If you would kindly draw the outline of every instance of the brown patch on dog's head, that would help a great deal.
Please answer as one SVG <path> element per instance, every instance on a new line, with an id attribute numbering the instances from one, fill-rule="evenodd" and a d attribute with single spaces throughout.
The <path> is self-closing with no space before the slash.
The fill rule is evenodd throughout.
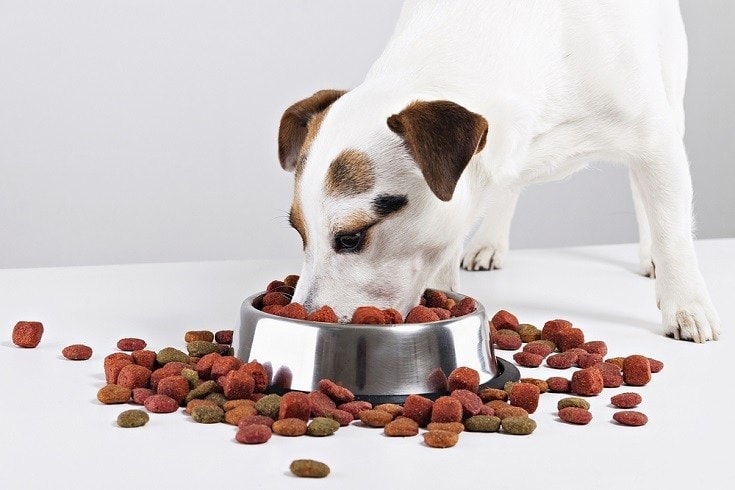
<path id="1" fill-rule="evenodd" d="M 304 217 L 299 198 L 298 200 L 296 197 L 293 201 L 289 215 L 289 222 L 292 227 L 297 230 L 302 239 L 302 245 L 305 250 L 307 243 L 307 235 Z"/>
<path id="2" fill-rule="evenodd" d="M 283 169 L 290 171 L 297 169 L 302 151 L 307 143 L 310 144 L 313 139 L 324 116 L 324 112 L 329 106 L 346 92 L 337 90 L 323 90 L 317 92 L 310 97 L 295 103 L 286 109 L 280 121 L 278 141 L 279 160 Z"/>
<path id="3" fill-rule="evenodd" d="M 352 196 L 370 191 L 375 184 L 375 176 L 372 162 L 367 154 L 354 149 L 345 149 L 331 163 L 327 173 L 325 184 L 325 191 L 328 196 Z"/>
<path id="4" fill-rule="evenodd" d="M 432 192 L 441 200 L 447 201 L 451 199 L 458 180 L 472 157 L 484 148 L 489 124 L 481 115 L 474 113 L 455 103 L 448 101 L 434 101 L 430 102 L 418 101 L 410 104 L 402 111 L 389 117 L 387 123 L 390 129 L 403 138 L 411 154 L 421 170 Z"/>

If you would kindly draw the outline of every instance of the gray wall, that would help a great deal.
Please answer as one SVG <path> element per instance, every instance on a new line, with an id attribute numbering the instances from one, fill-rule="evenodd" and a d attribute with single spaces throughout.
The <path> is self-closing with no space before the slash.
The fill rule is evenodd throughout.
<path id="1" fill-rule="evenodd" d="M 320 88 L 349 88 L 358 84 L 390 35 L 400 4 L 393 0 L 212 1 L 88 0 L 74 2 L 2 0 L 0 4 L 0 268 L 145 262 L 293 257 L 300 257 L 300 240 L 286 221 L 293 177 L 280 169 L 276 156 L 277 125 L 284 107 Z M 682 9 L 690 40 L 690 72 L 687 96 L 687 144 L 692 163 L 699 238 L 735 236 L 734 100 L 733 94 L 735 2 L 682 0 Z M 624 168 L 607 165 L 597 165 L 563 182 L 530 187 L 521 198 L 512 230 L 511 248 L 628 242 L 636 240 L 636 226 Z"/>

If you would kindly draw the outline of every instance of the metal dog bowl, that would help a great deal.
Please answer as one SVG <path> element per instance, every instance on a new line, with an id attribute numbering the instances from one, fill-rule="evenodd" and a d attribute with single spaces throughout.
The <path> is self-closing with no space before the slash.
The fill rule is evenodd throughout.
<path id="1" fill-rule="evenodd" d="M 317 390 L 319 381 L 326 378 L 352 391 L 357 399 L 378 403 L 402 403 L 409 394 L 418 394 L 434 399 L 447 393 L 447 377 L 456 367 L 465 366 L 475 369 L 480 375 L 480 388 L 502 388 L 508 380 L 517 381 L 521 375 L 513 364 L 495 356 L 490 336 L 485 308 L 478 302 L 475 312 L 461 317 L 421 324 L 369 325 L 333 324 L 289 319 L 259 311 L 262 292 L 246 298 L 242 304 L 239 330 L 234 340 L 235 356 L 246 362 L 256 360 L 267 367 L 272 374 L 268 392 L 281 393 L 294 390 L 306 392 Z M 447 296 L 459 301 L 464 296 L 447 292 Z"/>

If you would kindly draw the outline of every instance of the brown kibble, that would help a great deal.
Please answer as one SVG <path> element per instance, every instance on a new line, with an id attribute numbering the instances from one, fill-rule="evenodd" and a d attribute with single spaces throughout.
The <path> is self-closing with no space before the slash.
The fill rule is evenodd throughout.
<path id="1" fill-rule="evenodd" d="M 266 416 L 260 415 L 253 415 L 251 416 L 247 416 L 240 419 L 237 425 L 239 429 L 240 429 L 249 425 L 264 425 L 270 428 L 275 421 L 271 418 Z"/>
<path id="2" fill-rule="evenodd" d="M 185 412 L 190 415 L 196 407 L 205 405 L 210 406 L 218 406 L 216 403 L 210 400 L 200 399 L 196 398 L 191 400 L 187 403 L 185 408 Z"/>
<path id="3" fill-rule="evenodd" d="M 452 370 L 447 379 L 447 388 L 449 392 L 460 389 L 467 390 L 476 393 L 479 387 L 480 379 L 479 373 L 474 369 L 464 366 L 459 366 Z"/>
<path id="4" fill-rule="evenodd" d="M 284 306 L 288 305 L 291 301 L 290 296 L 280 292 L 269 292 L 264 295 L 261 300 L 262 307 L 275 306 Z"/>
<path id="5" fill-rule="evenodd" d="M 520 352 L 516 352 L 513 356 L 514 361 L 519 365 L 525 367 L 533 368 L 538 367 L 543 363 L 544 357 L 540 355 L 522 351 Z"/>
<path id="6" fill-rule="evenodd" d="M 434 430 L 444 430 L 454 432 L 458 434 L 464 431 L 464 427 L 463 423 L 459 422 L 432 422 L 427 425 L 427 430 L 431 431 Z"/>
<path id="7" fill-rule="evenodd" d="M 567 369 L 575 365 L 577 360 L 578 356 L 575 352 L 571 351 L 566 351 L 566 352 L 549 355 L 546 359 L 546 366 L 556 369 Z"/>
<path id="8" fill-rule="evenodd" d="M 465 418 L 479 414 L 484 405 L 481 399 L 475 392 L 464 389 L 456 389 L 449 395 L 459 400 L 463 408 L 463 418 Z"/>
<path id="9" fill-rule="evenodd" d="M 594 366 L 603 362 L 603 356 L 599 354 L 593 353 L 589 353 L 585 352 L 579 353 L 577 358 L 576 365 L 581 368 L 586 368 Z"/>
<path id="10" fill-rule="evenodd" d="M 62 349 L 62 356 L 70 360 L 87 360 L 92 357 L 93 352 L 92 348 L 86 345 L 82 344 L 72 344 Z"/>
<path id="11" fill-rule="evenodd" d="M 511 389 L 509 395 L 509 401 L 511 405 L 523 408 L 530 414 L 535 412 L 538 406 L 540 395 L 540 388 L 534 384 L 518 382 L 514 384 Z"/>
<path id="12" fill-rule="evenodd" d="M 501 330 L 498 330 L 493 339 L 496 347 L 501 350 L 517 350 L 521 348 L 523 344 L 519 333 L 513 330 L 505 329 Z"/>
<path id="13" fill-rule="evenodd" d="M 180 375 L 174 375 L 161 379 L 157 385 L 156 393 L 168 396 L 176 400 L 178 405 L 182 405 L 184 402 L 189 391 L 189 383 L 187 379 Z"/>
<path id="14" fill-rule="evenodd" d="M 570 406 L 561 409 L 558 413 L 560 419 L 566 422 L 579 425 L 585 425 L 589 423 L 592 418 L 592 414 L 587 410 L 583 408 Z"/>
<path id="15" fill-rule="evenodd" d="M 642 402 L 642 397 L 640 394 L 633 392 L 624 392 L 611 397 L 611 404 L 618 408 L 627 409 L 634 408 Z"/>
<path id="16" fill-rule="evenodd" d="M 417 394 L 412 394 L 407 396 L 403 405 L 403 416 L 407 417 L 415 421 L 419 426 L 424 427 L 429 423 L 433 405 L 433 400 Z"/>
<path id="17" fill-rule="evenodd" d="M 409 324 L 422 323 L 427 323 L 441 320 L 439 317 L 431 308 L 421 305 L 417 305 L 411 309 L 405 319 L 405 323 Z"/>
<path id="18" fill-rule="evenodd" d="M 238 370 L 251 376 L 254 381 L 254 386 L 253 391 L 259 393 L 263 393 L 269 384 L 269 375 L 264 365 L 254 360 L 242 365 Z"/>
<path id="19" fill-rule="evenodd" d="M 435 448 L 448 448 L 456 445 L 459 437 L 458 433 L 444 430 L 434 430 L 432 431 L 428 431 L 423 434 L 425 444 L 430 447 Z"/>
<path id="20" fill-rule="evenodd" d="M 426 299 L 426 306 L 430 308 L 440 308 L 444 309 L 446 302 L 448 298 L 445 292 L 439 290 L 427 289 L 424 293 L 423 297 Z"/>
<path id="21" fill-rule="evenodd" d="M 41 322 L 31 321 L 18 321 L 14 327 L 12 333 L 12 340 L 15 345 L 25 348 L 34 348 L 38 346 L 44 332 L 44 327 Z"/>
<path id="22" fill-rule="evenodd" d="M 432 307 L 431 310 L 432 311 L 438 316 L 439 320 L 446 320 L 450 318 L 451 318 L 451 313 L 448 309 Z"/>
<path id="23" fill-rule="evenodd" d="M 571 327 L 559 331 L 556 336 L 556 340 L 557 348 L 562 352 L 564 352 L 574 348 L 577 348 L 584 344 L 585 340 L 583 331 L 579 328 Z"/>
<path id="24" fill-rule="evenodd" d="M 540 340 L 541 330 L 535 326 L 531 324 L 520 324 L 517 330 L 521 338 L 522 342 L 527 343 L 536 341 Z"/>
<path id="25" fill-rule="evenodd" d="M 494 406 L 495 416 L 503 420 L 509 417 L 528 417 L 528 413 L 523 407 L 506 404 L 501 405 Z"/>
<path id="26" fill-rule="evenodd" d="M 143 366 L 131 363 L 130 363 L 122 367 L 117 377 L 116 384 L 131 389 L 148 387 L 151 374 L 152 374 L 151 370 Z"/>
<path id="27" fill-rule="evenodd" d="M 394 325 L 403 324 L 404 320 L 401 313 L 397 310 L 393 308 L 382 309 L 385 319 L 385 323 L 390 325 Z"/>
<path id="28" fill-rule="evenodd" d="M 143 388 L 136 388 L 132 389 L 132 402 L 140 405 L 143 405 L 146 398 L 151 395 L 156 393 L 149 388 Z"/>
<path id="29" fill-rule="evenodd" d="M 147 410 L 153 413 L 173 413 L 180 407 L 176 400 L 166 395 L 160 394 L 155 394 L 145 398 L 144 405 Z"/>
<path id="30" fill-rule="evenodd" d="M 345 402 L 338 405 L 337 409 L 345 411 L 351 414 L 354 418 L 358 418 L 359 412 L 363 410 L 372 409 L 373 407 L 371 403 L 367 401 L 363 400 L 356 400 L 358 401 Z M 406 409 L 404 403 L 404 411 Z"/>
<path id="31" fill-rule="evenodd" d="M 403 407 L 400 405 L 392 403 L 382 403 L 384 404 L 375 405 L 373 408 L 377 410 L 382 410 L 390 413 L 393 418 L 400 416 L 403 412 Z"/>
<path id="32" fill-rule="evenodd" d="M 370 427 L 384 427 L 390 422 L 394 419 L 393 415 L 386 411 L 373 409 L 360 411 L 358 415 L 361 422 L 366 425 Z"/>
<path id="33" fill-rule="evenodd" d="M 214 355 L 213 360 L 211 366 L 210 377 L 208 378 L 199 373 L 202 379 L 211 379 L 216 380 L 232 371 L 238 370 L 243 365 L 243 361 L 233 356 L 224 356 L 220 355 L 216 352 L 213 352 L 204 356 L 200 361 L 204 359 L 208 355 Z"/>
<path id="34" fill-rule="evenodd" d="M 460 317 L 471 313 L 475 311 L 477 307 L 475 299 L 470 297 L 466 296 L 454 305 L 450 310 L 452 317 Z"/>
<path id="35" fill-rule="evenodd" d="M 214 342 L 214 332 L 207 330 L 198 330 L 196 331 L 186 331 L 184 338 L 184 342 L 188 344 L 189 343 L 195 341 L 199 341 Z"/>
<path id="36" fill-rule="evenodd" d="M 595 368 L 586 368 L 573 372 L 571 380 L 571 391 L 579 395 L 592 396 L 600 394 L 604 387 L 604 383 L 601 372 Z"/>
<path id="37" fill-rule="evenodd" d="M 325 393 L 337 403 L 339 404 L 353 401 L 355 398 L 354 394 L 348 389 L 339 385 L 328 379 L 323 379 L 319 381 L 318 386 L 319 390 Z"/>
<path id="38" fill-rule="evenodd" d="M 271 428 L 269 426 L 258 424 L 251 424 L 238 429 L 235 436 L 236 441 L 245 444 L 262 444 L 266 442 L 271 438 L 272 434 Z"/>
<path id="39" fill-rule="evenodd" d="M 308 417 L 306 420 L 299 418 L 291 417 L 287 417 L 274 421 L 271 427 L 272 431 L 276 434 L 283 436 L 294 437 L 306 435 Z M 284 396 L 288 395 L 287 392 Z"/>
<path id="40" fill-rule="evenodd" d="M 651 379 L 651 373 L 650 362 L 648 357 L 640 355 L 631 355 L 624 358 L 622 371 L 625 383 L 632 386 L 645 386 Z"/>
<path id="41" fill-rule="evenodd" d="M 557 345 L 559 344 L 558 339 L 558 334 L 564 330 L 572 328 L 572 323 L 566 320 L 560 319 L 556 319 L 554 320 L 550 320 L 545 323 L 541 331 L 541 340 L 549 340 L 553 342 Z"/>
<path id="42" fill-rule="evenodd" d="M 450 396 L 442 396 L 436 399 L 432 407 L 430 422 L 461 422 L 463 418 L 463 407 L 459 400 Z"/>
<path id="43" fill-rule="evenodd" d="M 632 426 L 640 426 L 645 425 L 648 421 L 648 417 L 644 413 L 636 411 L 628 410 L 624 410 L 613 413 L 613 419 L 617 422 L 623 425 Z"/>
<path id="44" fill-rule="evenodd" d="M 239 422 L 244 418 L 249 417 L 258 416 L 258 412 L 254 405 L 248 405 L 242 404 L 228 410 L 225 410 L 224 415 L 224 421 L 231 425 L 238 425 L 239 427 Z"/>
<path id="45" fill-rule="evenodd" d="M 663 368 L 665 364 L 661 361 L 656 359 L 650 358 L 648 358 L 649 360 L 650 367 L 651 373 L 656 373 L 660 372 Z"/>
<path id="46" fill-rule="evenodd" d="M 131 356 L 134 363 L 142 366 L 147 368 L 152 371 L 154 370 L 156 361 L 156 353 L 151 350 L 147 350 L 138 350 L 131 352 L 130 356 Z"/>
<path id="47" fill-rule="evenodd" d="M 97 395 L 97 399 L 104 404 L 115 404 L 126 403 L 130 400 L 132 393 L 132 389 L 115 384 L 109 384 L 99 389 Z"/>
<path id="48" fill-rule="evenodd" d="M 233 340 L 234 331 L 230 329 L 218 330 L 220 331 L 215 332 L 215 336 L 214 338 L 216 343 L 228 345 L 232 344 Z"/>
<path id="49" fill-rule="evenodd" d="M 506 401 L 508 398 L 508 394 L 505 390 L 496 388 L 485 388 L 478 393 L 482 401 L 486 403 L 493 400 L 499 400 Z"/>
<path id="50" fill-rule="evenodd" d="M 549 391 L 548 383 L 544 380 L 536 378 L 530 378 L 526 377 L 524 378 L 520 378 L 519 383 L 528 383 L 533 384 L 538 387 L 541 394 L 545 393 Z"/>
<path id="51" fill-rule="evenodd" d="M 606 388 L 615 388 L 621 386 L 623 383 L 623 379 L 622 370 L 615 364 L 607 362 L 601 362 L 594 365 L 593 367 L 601 372 L 603 379 L 603 386 Z"/>
<path id="52" fill-rule="evenodd" d="M 329 411 L 325 416 L 332 419 L 336 420 L 340 426 L 346 426 L 350 424 L 356 417 L 351 414 L 350 412 L 336 408 Z"/>
<path id="53" fill-rule="evenodd" d="M 570 381 L 566 378 L 562 377 L 550 377 L 546 380 L 549 390 L 550 391 L 556 393 L 569 393 L 571 390 L 571 385 Z"/>
<path id="54" fill-rule="evenodd" d="M 419 424 L 411 418 L 403 416 L 399 416 L 384 426 L 384 432 L 386 436 L 393 437 L 408 437 L 417 435 L 419 431 Z"/>
<path id="55" fill-rule="evenodd" d="M 275 315 L 282 317 L 301 320 L 305 320 L 307 318 L 308 314 L 307 310 L 302 305 L 298 303 L 293 302 L 281 307 L 278 311 L 274 312 Z"/>
<path id="56" fill-rule="evenodd" d="M 541 356 L 544 358 L 551 354 L 555 348 L 550 345 L 548 341 L 543 341 L 537 340 L 528 343 L 523 346 L 523 352 L 533 353 Z"/>
<path id="57" fill-rule="evenodd" d="M 333 309 L 329 305 L 325 305 L 308 314 L 306 320 L 309 321 L 327 323 L 338 323 L 339 319 Z"/>
<path id="58" fill-rule="evenodd" d="M 518 318 L 514 315 L 506 310 L 502 310 L 497 311 L 490 321 L 497 330 L 507 329 L 517 331 L 519 330 L 519 325 Z"/>
<path id="59" fill-rule="evenodd" d="M 304 393 L 295 391 L 290 391 L 281 396 L 280 401 L 278 419 L 296 418 L 305 421 L 309 420 L 311 412 L 311 408 L 308 396 Z"/>
<path id="60" fill-rule="evenodd" d="M 286 286 L 290 287 L 295 288 L 298 282 L 300 277 L 299 275 L 292 274 L 286 276 L 283 281 Z"/>
<path id="61" fill-rule="evenodd" d="M 315 460 L 305 459 L 300 459 L 298 460 L 294 460 L 290 465 L 289 470 L 295 475 L 300 477 L 317 478 L 322 478 L 328 476 L 330 469 L 326 464 Z"/>
<path id="62" fill-rule="evenodd" d="M 613 358 L 605 359 L 604 362 L 606 362 L 617 365 L 621 370 L 622 371 L 624 359 L 624 357 L 615 357 Z"/>
<path id="63" fill-rule="evenodd" d="M 143 339 L 137 338 L 123 338 L 118 340 L 117 344 L 117 348 L 122 351 L 130 352 L 138 350 L 143 350 L 148 345 Z"/>
<path id="64" fill-rule="evenodd" d="M 600 354 L 603 358 L 607 355 L 608 351 L 607 345 L 604 341 L 596 340 L 594 341 L 588 341 L 582 344 L 580 347 L 589 353 Z"/>
<path id="65" fill-rule="evenodd" d="M 363 325 L 381 325 L 386 324 L 386 318 L 382 310 L 373 306 L 360 306 L 354 310 L 350 324 Z"/>

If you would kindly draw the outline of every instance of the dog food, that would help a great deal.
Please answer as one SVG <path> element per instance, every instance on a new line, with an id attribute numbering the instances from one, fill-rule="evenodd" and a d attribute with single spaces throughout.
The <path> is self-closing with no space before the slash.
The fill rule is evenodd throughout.
<path id="1" fill-rule="evenodd" d="M 310 459 L 300 459 L 292 461 L 289 467 L 290 471 L 295 475 L 299 477 L 314 478 L 322 478 L 328 476 L 330 472 L 330 467 L 321 462 Z"/>
<path id="2" fill-rule="evenodd" d="M 149 412 L 156 413 L 172 413 L 178 410 L 179 404 L 176 400 L 166 395 L 160 394 L 154 394 L 145 398 L 144 405 Z"/>
<path id="3" fill-rule="evenodd" d="M 187 344 L 194 341 L 200 341 L 213 342 L 215 337 L 214 332 L 207 330 L 200 330 L 198 331 L 187 331 L 184 336 L 184 340 Z"/>
<path id="4" fill-rule="evenodd" d="M 97 399 L 104 404 L 117 404 L 126 403 L 130 400 L 132 393 L 132 389 L 115 384 L 108 384 L 98 390 L 97 395 Z"/>
<path id="5" fill-rule="evenodd" d="M 210 341 L 204 340 L 195 340 L 190 342 L 186 344 L 187 351 L 189 356 L 194 357 L 202 357 L 207 354 L 215 352 L 220 352 L 220 348 L 218 344 Z"/>
<path id="6" fill-rule="evenodd" d="M 499 417 L 492 415 L 475 415 L 464 420 L 464 426 L 467 431 L 474 432 L 496 432 L 500 429 L 501 420 Z"/>
<path id="7" fill-rule="evenodd" d="M 541 330 L 535 326 L 531 324 L 520 324 L 517 330 L 523 342 L 526 343 L 534 342 L 540 340 Z"/>
<path id="8" fill-rule="evenodd" d="M 524 383 L 528 383 L 536 385 L 538 387 L 541 394 L 545 393 L 549 391 L 548 383 L 544 380 L 536 378 L 523 377 L 525 378 L 520 378 L 519 382 Z"/>
<path id="9" fill-rule="evenodd" d="M 451 392 L 451 396 L 459 400 L 463 408 L 463 417 L 468 417 L 479 414 L 484 406 L 483 402 L 479 396 L 473 391 L 462 389 L 457 389 Z"/>
<path id="10" fill-rule="evenodd" d="M 326 305 L 325 305 L 308 314 L 306 320 L 309 321 L 327 323 L 338 323 L 338 318 L 336 314 L 332 308 Z"/>
<path id="11" fill-rule="evenodd" d="M 415 421 L 419 426 L 424 427 L 430 422 L 432 409 L 434 401 L 421 395 L 411 394 L 404 399 L 403 410 L 403 416 L 407 417 Z"/>
<path id="12" fill-rule="evenodd" d="M 437 313 L 430 308 L 421 305 L 417 305 L 410 310 L 406 317 L 404 321 L 408 324 L 413 323 L 426 323 L 435 321 L 439 321 L 439 317 Z"/>
<path id="13" fill-rule="evenodd" d="M 615 395 L 611 397 L 611 404 L 618 408 L 627 409 L 634 408 L 642 402 L 642 398 L 640 394 L 633 392 L 626 392 Z"/>
<path id="14" fill-rule="evenodd" d="M 493 340 L 496 347 L 502 350 L 516 350 L 520 349 L 523 343 L 519 333 L 513 330 L 505 329 L 501 330 L 498 330 Z"/>
<path id="15" fill-rule="evenodd" d="M 434 448 L 447 448 L 455 446 L 459 439 L 458 433 L 445 430 L 429 430 L 423 434 L 424 442 L 427 446 Z"/>
<path id="16" fill-rule="evenodd" d="M 540 395 L 540 388 L 534 384 L 520 382 L 513 385 L 509 393 L 509 401 L 511 405 L 525 409 L 529 414 L 535 412 L 538 406 Z"/>
<path id="17" fill-rule="evenodd" d="M 271 439 L 272 431 L 269 426 L 261 424 L 251 424 L 242 427 L 237 430 L 235 437 L 236 441 L 245 444 L 262 444 Z"/>
<path id="18" fill-rule="evenodd" d="M 126 410 L 120 413 L 117 418 L 117 425 L 124 428 L 131 428 L 140 427 L 146 424 L 149 420 L 149 415 L 145 411 L 137 409 L 129 409 L 131 410 Z"/>
<path id="19" fill-rule="evenodd" d="M 137 350 L 141 350 L 145 348 L 147 344 L 143 339 L 137 338 L 123 338 L 118 340 L 117 344 L 117 348 L 122 351 L 131 352 Z"/>
<path id="20" fill-rule="evenodd" d="M 351 319 L 351 324 L 364 325 L 371 324 L 378 325 L 382 325 L 386 324 L 388 320 L 382 310 L 373 306 L 363 306 L 356 308 Z"/>
<path id="21" fill-rule="evenodd" d="M 463 423 L 459 422 L 430 422 L 426 427 L 428 431 L 437 430 L 445 430 L 457 433 L 458 434 L 464 431 L 464 427 Z"/>
<path id="22" fill-rule="evenodd" d="M 557 409 L 561 410 L 568 407 L 575 407 L 584 409 L 589 411 L 590 404 L 587 400 L 577 397 L 567 397 L 560 399 L 557 403 Z"/>
<path id="23" fill-rule="evenodd" d="M 391 403 L 384 403 L 372 407 L 377 410 L 382 410 L 390 413 L 393 418 L 395 418 L 402 415 L 403 409 L 402 405 Z"/>
<path id="24" fill-rule="evenodd" d="M 419 431 L 419 424 L 414 419 L 404 416 L 399 416 L 384 426 L 384 432 L 386 436 L 393 437 L 407 437 L 416 436 Z"/>
<path id="25" fill-rule="evenodd" d="M 556 339 L 557 348 L 562 352 L 564 352 L 574 348 L 577 348 L 584 344 L 585 340 L 583 331 L 579 328 L 572 327 L 563 329 L 556 334 Z"/>
<path id="26" fill-rule="evenodd" d="M 296 391 L 290 391 L 281 396 L 278 417 L 278 419 L 297 418 L 306 422 L 310 419 L 311 408 L 308 395 L 304 393 Z"/>
<path id="27" fill-rule="evenodd" d="M 506 310 L 501 309 L 492 317 L 490 321 L 493 326 L 498 330 L 507 329 L 517 331 L 519 331 L 519 327 L 520 327 L 518 319 L 516 316 Z"/>
<path id="28" fill-rule="evenodd" d="M 586 368 L 573 372 L 571 380 L 571 391 L 579 395 L 588 396 L 592 396 L 600 394 L 604 387 L 602 375 L 598 369 L 592 368 Z"/>
<path id="29" fill-rule="evenodd" d="M 510 416 L 501 420 L 501 426 L 504 433 L 516 435 L 529 435 L 536 429 L 537 425 L 535 421 L 529 417 L 517 416 Z"/>
<path id="30" fill-rule="evenodd" d="M 541 340 L 548 340 L 553 341 L 555 345 L 559 345 L 559 333 L 567 329 L 572 328 L 572 323 L 566 320 L 560 319 L 556 319 L 554 320 L 550 320 L 545 323 L 541 330 Z"/>
<path id="31" fill-rule="evenodd" d="M 224 345 L 228 345 L 232 344 L 233 340 L 234 331 L 230 329 L 223 330 L 215 331 L 215 335 L 214 339 L 216 343 Z"/>
<path id="32" fill-rule="evenodd" d="M 588 424 L 592 419 L 592 414 L 586 409 L 578 407 L 571 406 L 560 409 L 558 413 L 560 419 L 571 424 L 584 425 Z"/>
<path id="33" fill-rule="evenodd" d="M 632 386 L 645 386 L 651 379 L 651 370 L 649 358 L 645 356 L 635 354 L 624 358 L 622 370 L 625 383 Z"/>
<path id="34" fill-rule="evenodd" d="M 484 388 L 483 390 L 479 391 L 478 396 L 480 396 L 481 400 L 486 403 L 493 400 L 497 400 L 506 401 L 508 398 L 508 393 L 504 390 L 496 388 Z"/>
<path id="35" fill-rule="evenodd" d="M 31 321 L 18 321 L 14 327 L 12 333 L 12 342 L 19 347 L 28 348 L 34 348 L 38 346 L 44 332 L 44 327 L 41 322 Z"/>
<path id="36" fill-rule="evenodd" d="M 583 343 L 580 347 L 589 353 L 598 354 L 604 357 L 608 352 L 607 344 L 603 341 L 595 340 L 594 341 L 590 341 Z"/>
<path id="37" fill-rule="evenodd" d="M 291 437 L 296 437 L 305 435 L 307 430 L 307 422 L 300 418 L 289 417 L 283 418 L 274 421 L 271 428 L 274 433 L 279 435 Z"/>
<path id="38" fill-rule="evenodd" d="M 268 394 L 255 402 L 255 407 L 259 415 L 267 416 L 275 420 L 279 418 L 281 400 L 281 396 L 277 394 Z"/>
<path id="39" fill-rule="evenodd" d="M 479 387 L 480 379 L 479 373 L 474 369 L 464 366 L 459 366 L 451 371 L 447 379 L 447 388 L 449 392 L 459 389 L 467 390 L 476 393 Z"/>
<path id="40" fill-rule="evenodd" d="M 513 356 L 514 361 L 519 365 L 525 367 L 533 368 L 538 367 L 543 363 L 544 357 L 540 355 L 529 352 L 522 352 L 516 352 Z"/>
<path id="41" fill-rule="evenodd" d="M 643 413 L 638 411 L 626 410 L 621 410 L 613 414 L 613 419 L 620 424 L 628 426 L 640 426 L 645 425 L 648 421 L 648 417 Z"/>
<path id="42" fill-rule="evenodd" d="M 209 424 L 218 423 L 223 421 L 225 414 L 223 409 L 216 405 L 212 406 L 207 404 L 203 404 L 193 409 L 191 413 L 192 419 L 198 423 Z"/>
<path id="43" fill-rule="evenodd" d="M 461 422 L 463 417 L 463 407 L 459 400 L 450 396 L 441 396 L 436 399 L 433 405 L 430 420 L 432 422 Z"/>
<path id="44" fill-rule="evenodd" d="M 546 366 L 556 369 L 567 369 L 575 365 L 577 360 L 578 356 L 575 352 L 571 351 L 561 353 L 553 354 L 549 355 L 546 359 Z"/>
<path id="45" fill-rule="evenodd" d="M 555 376 L 546 379 L 547 385 L 550 391 L 556 393 L 567 393 L 571 391 L 571 382 L 567 378 Z"/>
<path id="46" fill-rule="evenodd" d="M 310 436 L 321 437 L 333 435 L 340 427 L 340 423 L 333 419 L 325 417 L 315 417 L 308 423 L 307 427 L 306 434 Z"/>
<path id="47" fill-rule="evenodd" d="M 355 397 L 353 393 L 348 389 L 343 387 L 328 379 L 321 379 L 318 384 L 319 390 L 323 392 L 337 403 L 344 403 L 354 401 Z"/>
<path id="48" fill-rule="evenodd" d="M 648 358 L 650 366 L 650 369 L 652 373 L 656 373 L 660 372 L 663 368 L 664 367 L 664 363 L 662 361 L 651 358 Z"/>
<path id="49" fill-rule="evenodd" d="M 370 409 L 359 412 L 358 416 L 361 422 L 367 426 L 378 428 L 383 428 L 395 418 L 388 412 L 382 410 Z"/>
<path id="50" fill-rule="evenodd" d="M 70 360 L 87 360 L 91 358 L 93 353 L 92 348 L 86 345 L 82 344 L 72 344 L 62 349 L 62 356 Z"/>
<path id="51" fill-rule="evenodd" d="M 247 426 L 252 425 L 263 425 L 269 428 L 271 427 L 274 421 L 272 418 L 260 415 L 252 415 L 241 418 L 237 423 L 238 429 L 241 429 Z"/>
<path id="52" fill-rule="evenodd" d="M 119 385 L 130 389 L 147 387 L 152 373 L 148 368 L 136 364 L 130 363 L 122 367 L 117 375 L 116 382 Z M 186 390 L 188 393 L 188 383 L 186 383 Z"/>

